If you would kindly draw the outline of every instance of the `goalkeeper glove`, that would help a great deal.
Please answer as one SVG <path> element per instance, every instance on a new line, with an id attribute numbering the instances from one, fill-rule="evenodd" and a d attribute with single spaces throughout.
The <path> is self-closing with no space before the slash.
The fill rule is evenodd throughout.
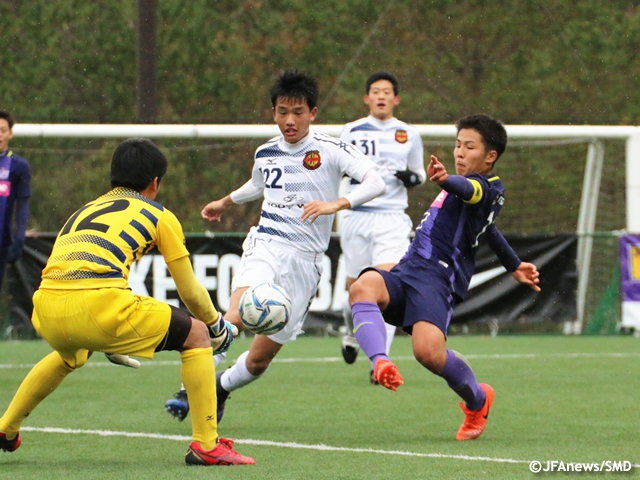
<path id="1" fill-rule="evenodd" d="M 137 368 L 142 364 L 138 361 L 129 357 L 128 355 L 118 354 L 109 354 L 105 353 L 106 358 L 112 363 L 116 365 L 120 365 L 132 368 Z"/>
<path id="2" fill-rule="evenodd" d="M 209 332 L 211 344 L 214 350 L 214 354 L 225 353 L 233 343 L 234 338 L 238 333 L 238 328 L 220 316 L 219 321 L 209 327 Z"/>
<path id="3" fill-rule="evenodd" d="M 396 171 L 395 176 L 403 183 L 406 188 L 411 188 L 420 184 L 421 183 L 418 174 L 408 169 L 403 171 Z"/>

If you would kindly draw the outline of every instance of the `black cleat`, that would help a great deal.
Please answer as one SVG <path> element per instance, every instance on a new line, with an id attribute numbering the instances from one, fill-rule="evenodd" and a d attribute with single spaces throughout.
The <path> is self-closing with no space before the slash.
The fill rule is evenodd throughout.
<path id="1" fill-rule="evenodd" d="M 217 422 L 219 423 L 223 417 L 225 406 L 226 400 L 229 398 L 230 392 L 224 389 L 221 385 L 221 376 L 225 372 L 221 371 L 216 374 L 216 385 L 217 407 Z"/>
<path id="2" fill-rule="evenodd" d="M 360 348 L 356 338 L 350 335 L 345 335 L 342 339 L 342 354 L 344 359 L 347 364 L 352 364 L 356 361 L 358 353 Z"/>

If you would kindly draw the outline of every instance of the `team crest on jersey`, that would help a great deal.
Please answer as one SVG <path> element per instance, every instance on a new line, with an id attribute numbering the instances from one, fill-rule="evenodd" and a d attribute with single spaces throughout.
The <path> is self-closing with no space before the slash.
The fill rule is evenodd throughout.
<path id="1" fill-rule="evenodd" d="M 0 181 L 0 197 L 7 197 L 10 195 L 11 187 L 10 189 L 11 185 L 10 182 L 6 181 Z"/>
<path id="2" fill-rule="evenodd" d="M 408 140 L 408 133 L 404 130 L 396 130 L 395 135 L 395 140 L 399 143 L 403 144 L 407 142 Z"/>
<path id="3" fill-rule="evenodd" d="M 319 151 L 314 150 L 306 153 L 303 161 L 303 165 L 306 169 L 311 170 L 315 170 L 321 166 L 321 157 Z"/>

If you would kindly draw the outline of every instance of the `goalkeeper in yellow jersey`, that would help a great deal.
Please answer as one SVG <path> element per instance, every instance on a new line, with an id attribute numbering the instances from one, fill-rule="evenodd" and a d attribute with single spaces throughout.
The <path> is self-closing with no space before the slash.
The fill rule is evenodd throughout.
<path id="1" fill-rule="evenodd" d="M 111 163 L 111 190 L 81 208 L 70 217 L 58 235 L 48 262 L 43 271 L 41 285 L 34 295 L 33 325 L 54 350 L 37 364 L 23 381 L 0 421 L 0 449 L 11 453 L 21 445 L 20 425 L 42 400 L 57 388 L 67 375 L 85 364 L 93 351 L 104 352 L 112 362 L 135 367 L 140 364 L 128 355 L 151 359 L 157 351 L 174 350 L 180 351 L 182 381 L 189 395 L 192 418 L 192 439 L 185 458 L 187 464 L 204 465 L 234 465 L 255 464 L 254 460 L 233 450 L 231 441 L 217 435 L 215 369 L 212 354 L 227 351 L 233 340 L 233 326 L 222 319 L 214 307 L 207 291 L 196 279 L 192 269 L 181 224 L 171 212 L 155 201 L 161 180 L 167 170 L 167 160 L 161 151 L 148 139 L 128 139 L 116 148 Z M 197 318 L 193 318 L 186 312 L 152 298 L 133 294 L 127 282 L 132 263 L 154 247 L 163 255 L 181 298 L 187 307 Z"/>

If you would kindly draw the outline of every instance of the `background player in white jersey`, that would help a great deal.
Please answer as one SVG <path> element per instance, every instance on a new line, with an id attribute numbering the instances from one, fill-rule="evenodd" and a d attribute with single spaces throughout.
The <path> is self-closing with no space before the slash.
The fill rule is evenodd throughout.
<path id="1" fill-rule="evenodd" d="M 234 366 L 217 375 L 218 416 L 221 420 L 228 393 L 258 379 L 265 373 L 273 359 L 285 343 L 294 339 L 300 333 L 310 304 L 315 295 L 322 271 L 322 257 L 328 246 L 335 213 L 367 202 L 386 191 L 384 182 L 371 161 L 356 148 L 338 139 L 310 131 L 310 126 L 317 114 L 318 87 L 315 79 L 296 70 L 284 70 L 270 90 L 274 120 L 282 133 L 256 149 L 252 178 L 236 191 L 205 206 L 201 215 L 209 221 L 220 220 L 221 214 L 234 203 L 240 204 L 264 197 L 259 225 L 251 229 L 243 246 L 243 255 L 233 282 L 230 303 L 225 319 L 244 330 L 238 310 L 240 298 L 249 286 L 263 282 L 279 283 L 286 291 L 292 302 L 292 316 L 284 330 L 269 336 L 256 335 L 248 351 L 241 354 Z M 178 394 L 164 406 L 170 414 L 181 420 L 188 414 L 188 402 Z M 340 181 L 345 174 L 361 183 L 344 197 L 339 197 Z"/>
<path id="2" fill-rule="evenodd" d="M 424 164 L 422 140 L 416 128 L 393 117 L 394 109 L 400 102 L 398 79 L 384 70 L 371 74 L 367 81 L 364 102 L 369 108 L 369 116 L 345 125 L 340 138 L 358 148 L 374 162 L 386 185 L 386 193 L 344 213 L 340 226 L 340 240 L 347 276 L 347 290 L 353 284 L 363 269 L 370 267 L 388 271 L 397 263 L 407 250 L 412 226 L 411 220 L 404 210 L 408 207 L 407 189 L 426 182 L 426 174 Z M 350 306 L 345 298 L 343 314 L 348 333 L 342 338 L 342 352 L 344 360 L 349 364 L 355 363 L 359 349 L 358 343 L 352 334 L 353 326 Z M 388 353 L 397 327 L 386 324 Z M 351 189 L 358 185 L 355 179 L 348 179 Z M 370 380 L 374 383 L 372 366 Z"/>

